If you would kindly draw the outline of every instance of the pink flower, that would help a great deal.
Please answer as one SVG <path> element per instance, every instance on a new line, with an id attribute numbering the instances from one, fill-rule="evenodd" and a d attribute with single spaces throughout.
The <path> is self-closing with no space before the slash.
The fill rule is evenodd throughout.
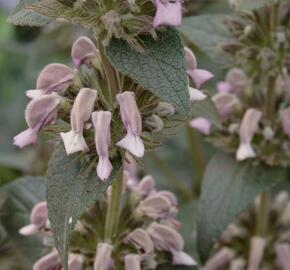
<path id="1" fill-rule="evenodd" d="M 70 87 L 73 82 L 74 75 L 74 71 L 66 65 L 55 63 L 57 64 L 50 64 L 44 68 L 38 77 L 37 82 L 36 90 L 29 90 L 25 92 L 28 97 L 33 99 L 46 94 L 50 94 L 54 92 L 58 94 L 62 94 Z"/>
<path id="2" fill-rule="evenodd" d="M 47 255 L 43 257 L 39 260 L 33 265 L 33 270 L 48 270 L 61 269 L 61 262 L 58 253 L 56 249 L 55 248 L 52 252 Z"/>
<path id="3" fill-rule="evenodd" d="M 196 117 L 198 118 L 194 118 L 190 123 L 190 126 L 195 129 L 196 129 L 201 132 L 201 133 L 205 135 L 209 135 L 210 133 L 211 128 L 211 124 L 206 118 L 200 117 Z"/>
<path id="4" fill-rule="evenodd" d="M 209 260 L 203 269 L 204 270 L 209 270 L 224 269 L 234 257 L 234 252 L 232 251 L 228 248 L 223 248 Z"/>
<path id="5" fill-rule="evenodd" d="M 152 176 L 148 175 L 142 178 L 142 179 L 136 186 L 132 187 L 133 191 L 143 198 L 150 195 L 151 193 L 155 191 L 155 182 Z"/>
<path id="6" fill-rule="evenodd" d="M 82 88 L 79 92 L 75 100 L 71 113 L 71 131 L 64 133 L 60 133 L 63 140 L 67 154 L 69 155 L 81 151 L 88 151 L 88 147 L 83 136 L 83 131 L 85 123 L 90 119 L 92 112 L 94 108 L 95 101 L 97 97 L 97 91 L 87 88 Z"/>
<path id="7" fill-rule="evenodd" d="M 94 112 L 92 115 L 92 119 L 95 130 L 95 143 L 97 152 L 99 156 L 99 159 L 97 167 L 97 173 L 101 180 L 103 180 L 103 181 L 108 179 L 112 171 L 113 167 L 109 159 L 109 149 L 111 138 L 110 126 L 111 120 L 112 117 L 111 112 L 105 111 L 97 111 L 99 112 Z"/>
<path id="8" fill-rule="evenodd" d="M 212 97 L 212 100 L 221 118 L 225 119 L 226 118 L 229 116 L 238 108 L 239 102 L 235 95 L 228 93 L 218 93 Z"/>
<path id="9" fill-rule="evenodd" d="M 77 68 L 84 64 L 89 65 L 94 59 L 98 57 L 99 53 L 99 52 L 92 40 L 86 37 L 80 37 L 73 45 L 71 54 L 74 63 Z"/>
<path id="10" fill-rule="evenodd" d="M 99 243 L 97 249 L 96 256 L 94 262 L 94 270 L 107 270 L 111 269 L 112 261 L 112 257 L 111 259 L 113 247 L 110 245 L 106 243 Z"/>
<path id="11" fill-rule="evenodd" d="M 75 254 L 71 254 L 69 255 L 68 266 L 68 270 L 83 270 L 84 262 L 84 257 L 81 255 Z"/>
<path id="12" fill-rule="evenodd" d="M 256 155 L 251 145 L 251 142 L 258 128 L 258 126 L 262 116 L 262 114 L 259 110 L 251 108 L 247 110 L 243 118 L 240 128 L 239 132 L 240 136 L 240 145 L 236 154 L 237 161 L 238 160 L 243 160 L 257 156 Z"/>
<path id="13" fill-rule="evenodd" d="M 156 250 L 162 250 L 167 251 L 172 253 L 173 257 L 173 264 L 176 265 L 186 265 L 191 266 L 196 265 L 196 262 L 187 254 L 183 252 L 184 244 L 184 242 L 181 236 L 173 229 L 165 225 L 156 223 L 152 223 L 147 229 L 147 231 L 151 237 L 155 246 Z"/>
<path id="14" fill-rule="evenodd" d="M 190 87 L 189 86 L 189 90 L 190 100 L 191 102 L 200 101 L 201 101 L 205 99 L 206 99 L 207 96 L 204 93 L 197 89 Z"/>
<path id="15" fill-rule="evenodd" d="M 143 142 L 140 137 L 142 132 L 142 122 L 141 115 L 138 109 L 135 98 L 135 93 L 127 91 L 123 93 L 116 96 L 118 102 L 120 106 L 120 111 L 122 120 L 125 127 L 127 131 L 127 135 L 123 139 L 117 143 L 117 147 L 118 146 L 128 151 L 134 155 L 140 158 L 144 156 L 144 151 L 145 151 Z"/>
<path id="16" fill-rule="evenodd" d="M 156 28 L 162 25 L 180 26 L 182 22 L 182 5 L 181 0 L 154 0 L 157 9 L 156 14 L 153 21 L 153 27 Z"/>
<path id="17" fill-rule="evenodd" d="M 140 228 L 139 228 L 137 229 L 136 229 L 132 232 L 126 237 L 125 241 L 128 242 L 132 243 L 137 249 L 144 250 L 145 254 L 149 254 L 153 253 L 154 249 L 154 246 L 152 241 L 148 233 L 144 230 Z"/>
<path id="18" fill-rule="evenodd" d="M 259 269 L 264 256 L 264 252 L 267 244 L 267 242 L 264 238 L 256 236 L 251 239 L 250 250 L 248 265 L 248 269 Z"/>
<path id="19" fill-rule="evenodd" d="M 28 105 L 25 112 L 25 118 L 29 128 L 21 133 L 14 137 L 14 145 L 18 146 L 18 147 L 22 148 L 28 145 L 37 143 L 37 136 L 41 129 L 54 122 L 57 120 L 57 110 L 60 100 L 58 96 L 54 95 L 45 95 L 31 101 Z"/>
<path id="20" fill-rule="evenodd" d="M 34 208 L 32 210 L 30 220 L 31 220 L 31 224 L 24 227 L 19 230 L 19 233 L 23 235 L 31 235 L 36 234 L 41 231 L 41 229 L 45 228 L 45 226 L 48 221 L 48 214 L 47 203 L 45 202 L 41 202 L 37 204 L 36 204 Z"/>
<path id="21" fill-rule="evenodd" d="M 286 243 L 280 243 L 275 246 L 275 249 L 277 257 L 277 262 L 278 264 L 281 268 L 281 270 L 288 270 L 290 265 L 290 245 Z"/>
<path id="22" fill-rule="evenodd" d="M 290 138 L 290 107 L 287 108 L 281 111 L 280 116 L 281 117 L 283 130 L 288 137 Z"/>
<path id="23" fill-rule="evenodd" d="M 185 53 L 185 58 L 187 66 L 187 73 L 188 75 L 192 80 L 194 82 L 197 89 L 201 89 L 199 88 L 206 82 L 214 77 L 214 75 L 208 71 L 207 70 L 199 69 L 197 67 L 197 61 L 195 56 L 191 50 L 189 48 L 185 47 L 184 49 Z"/>
<path id="24" fill-rule="evenodd" d="M 141 256 L 139 255 L 134 254 L 130 254 L 125 256 L 125 270 L 141 270 Z"/>

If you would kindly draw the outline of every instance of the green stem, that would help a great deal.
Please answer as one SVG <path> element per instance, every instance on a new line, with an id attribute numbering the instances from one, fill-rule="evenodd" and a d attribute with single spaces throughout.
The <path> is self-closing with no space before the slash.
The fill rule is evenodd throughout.
<path id="1" fill-rule="evenodd" d="M 122 192 L 123 182 L 123 177 L 122 170 L 121 170 L 118 175 L 116 180 L 115 181 L 112 186 L 112 191 L 109 203 L 109 205 L 106 217 L 105 240 L 109 241 L 113 241 L 115 235 L 118 228 L 119 221 L 120 207 L 121 196 Z"/>
<path id="2" fill-rule="evenodd" d="M 260 203 L 258 213 L 257 224 L 256 231 L 256 235 L 261 236 L 263 236 L 262 237 L 267 235 L 268 217 L 268 208 L 269 200 L 268 195 L 265 191 L 261 196 L 260 199 Z"/>
<path id="3" fill-rule="evenodd" d="M 265 100 L 265 106 L 264 111 L 265 109 L 265 115 L 267 119 L 272 120 L 274 115 L 275 109 L 275 95 L 276 77 L 274 76 L 270 76 L 268 80 L 268 84 L 267 89 Z"/>

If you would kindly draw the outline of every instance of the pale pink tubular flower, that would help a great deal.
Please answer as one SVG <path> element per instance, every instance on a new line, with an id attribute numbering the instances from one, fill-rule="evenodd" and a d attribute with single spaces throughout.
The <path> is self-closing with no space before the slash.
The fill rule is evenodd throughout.
<path id="1" fill-rule="evenodd" d="M 251 239 L 250 248 L 249 260 L 248 265 L 248 269 L 251 270 L 255 270 L 260 268 L 260 265 L 263 260 L 265 248 L 266 248 L 267 242 L 264 238 L 256 236 Z"/>
<path id="2" fill-rule="evenodd" d="M 58 94 L 62 94 L 72 85 L 74 77 L 74 72 L 71 68 L 67 66 L 62 64 L 54 63 L 49 65 L 45 67 L 38 77 L 37 81 L 36 90 L 30 90 L 26 91 L 26 95 L 30 98 L 34 99 L 43 95 L 48 94 L 55 92 Z"/>
<path id="3" fill-rule="evenodd" d="M 57 109 L 60 102 L 60 98 L 56 95 L 45 95 L 35 99 L 31 100 L 26 109 L 25 113 L 25 117 L 28 127 L 26 130 L 14 137 L 14 145 L 18 146 L 18 147 L 22 148 L 31 144 L 37 144 L 37 136 L 41 129 L 54 122 L 57 120 Z"/>
<path id="4" fill-rule="evenodd" d="M 189 90 L 190 100 L 191 102 L 200 101 L 201 101 L 205 99 L 206 99 L 207 96 L 204 93 L 197 89 L 190 87 L 189 86 Z"/>
<path id="5" fill-rule="evenodd" d="M 141 270 L 141 256 L 139 255 L 133 254 L 129 254 L 125 256 L 125 270 Z"/>
<path id="6" fill-rule="evenodd" d="M 228 248 L 223 248 L 209 260 L 203 269 L 204 270 L 215 270 L 222 269 L 227 266 L 230 261 L 234 258 L 234 252 L 232 251 Z"/>
<path id="7" fill-rule="evenodd" d="M 212 97 L 212 100 L 221 118 L 225 119 L 226 118 L 232 114 L 237 108 L 239 104 L 239 102 L 235 95 L 234 95 L 230 93 L 218 93 Z"/>
<path id="8" fill-rule="evenodd" d="M 128 242 L 132 243 L 136 248 L 144 250 L 145 254 L 149 254 L 153 253 L 154 249 L 154 246 L 152 241 L 148 233 L 144 230 L 140 228 L 136 229 L 132 232 L 126 237 L 125 241 Z"/>
<path id="9" fill-rule="evenodd" d="M 173 257 L 173 264 L 176 265 L 185 265 L 192 266 L 196 265 L 196 263 L 193 258 L 192 258 L 187 254 L 183 251 L 184 246 L 184 242 L 182 238 L 179 233 L 178 233 L 173 229 L 165 225 L 156 223 L 152 223 L 147 229 L 147 231 L 151 237 L 155 246 L 156 250 L 162 250 L 167 251 L 172 253 Z"/>
<path id="10" fill-rule="evenodd" d="M 118 102 L 120 106 L 120 111 L 122 120 L 125 127 L 127 131 L 127 135 L 123 139 L 117 143 L 117 147 L 118 146 L 128 151 L 132 154 L 139 158 L 143 157 L 145 149 L 142 139 L 140 138 L 142 131 L 142 122 L 141 115 L 138 109 L 135 98 L 135 93 L 126 91 L 116 96 Z"/>
<path id="11" fill-rule="evenodd" d="M 112 117 L 111 112 L 107 111 L 97 111 L 99 112 L 94 112 L 92 115 L 92 119 L 95 130 L 95 143 L 97 152 L 99 156 L 99 159 L 97 167 L 97 173 L 100 178 L 100 179 L 104 181 L 108 179 L 113 169 L 113 167 L 109 159 L 109 149 L 111 138 L 110 125 Z"/>
<path id="12" fill-rule="evenodd" d="M 112 262 L 112 258 L 111 258 L 113 247 L 107 243 L 99 243 L 97 247 L 96 258 L 95 256 L 94 265 L 94 270 L 107 270 L 111 269 Z"/>
<path id="13" fill-rule="evenodd" d="M 281 116 L 283 130 L 288 137 L 290 138 L 290 107 L 287 108 L 281 111 L 280 118 Z"/>
<path id="14" fill-rule="evenodd" d="M 80 38 L 76 40 L 72 47 L 72 53 L 71 51 L 72 58 L 74 63 L 77 68 L 84 64 L 89 65 L 94 59 L 98 57 L 99 53 L 99 52 L 92 40 L 87 37 L 80 37 Z"/>
<path id="15" fill-rule="evenodd" d="M 57 269 L 61 269 L 61 263 L 59 255 L 56 249 L 55 248 L 52 252 L 47 255 L 43 257 L 39 260 L 33 265 L 33 270 L 48 270 Z"/>
<path id="16" fill-rule="evenodd" d="M 289 270 L 290 262 L 290 245 L 286 243 L 280 243 L 275 246 L 275 250 L 277 258 L 277 262 L 281 269 L 282 270 Z"/>
<path id="17" fill-rule="evenodd" d="M 83 270 L 84 261 L 84 257 L 81 255 L 75 254 L 71 254 L 69 255 L 68 266 L 68 270 Z"/>
<path id="18" fill-rule="evenodd" d="M 206 82 L 214 77 L 214 75 L 210 72 L 206 70 L 200 69 L 197 68 L 197 61 L 195 56 L 191 50 L 189 48 L 185 47 L 184 49 L 185 53 L 185 57 L 187 68 L 187 73 L 188 75 L 192 80 L 194 82 L 197 89 L 201 89 L 199 88 Z"/>
<path id="19" fill-rule="evenodd" d="M 209 135 L 211 130 L 211 125 L 210 121 L 205 118 L 201 117 L 198 117 L 191 120 L 190 125 L 193 128 L 199 131 L 203 134 L 205 135 Z"/>
<path id="20" fill-rule="evenodd" d="M 240 145 L 236 154 L 237 161 L 238 160 L 244 160 L 246 159 L 255 157 L 256 155 L 251 145 L 251 142 L 254 136 L 257 131 L 260 120 L 261 120 L 262 114 L 259 110 L 252 108 L 247 110 L 243 118 L 240 128 L 239 132 L 240 136 Z"/>
<path id="21" fill-rule="evenodd" d="M 37 204 L 36 204 L 32 210 L 30 218 L 31 222 L 31 224 L 24 227 L 19 230 L 19 233 L 23 235 L 30 235 L 37 234 L 43 228 L 44 228 L 48 220 L 48 214 L 47 203 L 45 202 L 41 202 Z"/>
<path id="22" fill-rule="evenodd" d="M 152 0 L 155 4 L 157 11 L 156 9 L 156 14 L 153 21 L 153 27 L 156 28 L 162 25 L 180 26 L 182 22 L 182 1 L 180 0 Z"/>
<path id="23" fill-rule="evenodd" d="M 71 131 L 64 133 L 60 133 L 63 140 L 67 154 L 69 155 L 81 151 L 88 151 L 88 147 L 83 136 L 83 131 L 85 123 L 90 119 L 92 112 L 94 108 L 95 101 L 97 97 L 97 91 L 87 88 L 82 88 L 79 92 L 75 100 L 71 113 Z"/>

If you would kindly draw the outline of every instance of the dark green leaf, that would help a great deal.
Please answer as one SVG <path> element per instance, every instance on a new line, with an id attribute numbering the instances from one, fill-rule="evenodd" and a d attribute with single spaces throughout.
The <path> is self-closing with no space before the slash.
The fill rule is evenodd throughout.
<path id="1" fill-rule="evenodd" d="M 186 69 L 183 46 L 177 31 L 169 28 L 169 30 L 159 33 L 157 41 L 148 36 L 144 36 L 141 43 L 142 43 L 146 51 L 145 53 L 141 53 L 130 47 L 128 43 L 120 39 L 112 39 L 112 40 L 107 48 L 107 53 L 113 65 L 122 73 L 131 77 L 147 90 L 149 90 L 163 100 L 173 104 L 180 113 L 185 116 L 190 117 L 191 113 L 190 107 Z"/>
<path id="2" fill-rule="evenodd" d="M 21 236 L 18 232 L 20 228 L 30 223 L 30 213 L 35 204 L 44 200 L 45 194 L 45 185 L 44 178 L 38 177 L 24 177 L 9 184 L 0 189 L 0 196 L 8 196 L 1 211 L 1 215 L 0 216 L 2 224 L 6 231 L 10 241 L 22 254 L 30 264 L 34 263 L 39 257 L 43 250 L 43 246 L 39 238 L 33 237 Z"/>
<path id="3" fill-rule="evenodd" d="M 41 0 L 20 0 L 20 1 L 8 19 L 8 22 L 12 23 L 16 25 L 40 26 L 43 26 L 53 21 L 53 19 L 46 16 L 40 14 L 28 9 L 30 5 L 38 2 Z"/>
<path id="4" fill-rule="evenodd" d="M 213 244 L 230 223 L 234 221 L 235 217 L 250 205 L 256 196 L 263 192 L 272 188 L 280 182 L 287 180 L 287 173 L 285 169 L 273 167 L 269 167 L 265 165 L 253 166 L 250 161 L 246 162 L 238 162 L 230 155 L 222 153 L 218 153 L 210 162 L 207 168 L 203 182 L 201 198 L 198 211 L 198 242 L 201 259 L 205 260 L 209 256 Z"/>
<path id="5" fill-rule="evenodd" d="M 230 61 L 229 57 L 223 52 L 220 45 L 234 41 L 232 36 L 223 23 L 221 19 L 223 15 L 200 15 L 198 16 L 194 16 L 187 18 L 185 18 L 183 24 L 180 29 L 181 33 L 191 42 L 196 45 L 199 49 L 209 55 L 214 61 L 222 64 L 226 63 Z"/>
<path id="6" fill-rule="evenodd" d="M 121 166 L 121 160 L 117 159 L 113 162 L 114 170 L 110 178 L 106 183 L 98 179 L 95 169 L 96 164 L 90 167 L 84 159 L 86 158 L 77 155 L 67 156 L 67 155 L 62 144 L 57 144 L 54 152 L 49 163 L 47 177 L 47 192 L 46 196 L 49 210 L 49 217 L 54 235 L 56 245 L 58 249 L 65 269 L 67 269 L 68 247 L 70 241 L 71 233 L 77 221 L 85 210 L 104 194 L 108 187 L 116 177 L 120 170 Z"/>
<path id="7" fill-rule="evenodd" d="M 197 102 L 195 102 L 192 106 L 192 112 L 194 117 L 202 117 L 208 119 L 211 123 L 217 127 L 220 127 L 221 125 L 220 118 L 216 109 L 213 103 L 210 98 L 207 98 L 201 101 Z"/>

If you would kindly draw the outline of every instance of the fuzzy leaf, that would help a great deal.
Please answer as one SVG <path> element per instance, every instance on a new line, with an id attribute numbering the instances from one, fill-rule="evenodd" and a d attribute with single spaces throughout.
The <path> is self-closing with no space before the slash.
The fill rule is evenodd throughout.
<path id="1" fill-rule="evenodd" d="M 223 64 L 229 62 L 230 60 L 229 56 L 223 52 L 220 46 L 222 44 L 228 43 L 233 41 L 233 37 L 221 20 L 223 15 L 200 15 L 196 16 L 185 18 L 183 24 L 180 28 L 181 33 L 191 42 L 197 46 L 200 50 L 207 54 L 211 57 L 213 61 Z"/>
<path id="2" fill-rule="evenodd" d="M 194 117 L 202 117 L 208 119 L 211 123 L 217 127 L 220 127 L 221 125 L 220 118 L 216 109 L 213 103 L 210 98 L 205 98 L 207 99 L 197 102 L 195 102 L 192 106 L 192 112 Z"/>
<path id="3" fill-rule="evenodd" d="M 231 222 L 233 222 L 237 215 L 247 208 L 259 194 L 272 188 L 280 182 L 287 180 L 287 171 L 282 168 L 269 167 L 265 165 L 253 166 L 250 161 L 246 162 L 237 162 L 232 155 L 221 153 L 217 153 L 210 162 L 206 170 L 203 183 L 201 198 L 198 211 L 198 242 L 201 259 L 206 260 L 209 255 L 215 241 L 219 238 L 221 234 Z"/>
<path id="4" fill-rule="evenodd" d="M 18 233 L 19 229 L 30 223 L 30 213 L 35 204 L 45 199 L 45 179 L 41 177 L 25 177 L 16 180 L 12 183 L 6 185 L 0 189 L 0 196 L 6 196 L 7 199 L 5 200 L 4 205 L 1 211 L 0 219 L 2 224 L 6 231 L 10 241 L 24 258 L 25 258 L 26 262 L 32 265 L 40 256 L 43 250 L 43 246 L 41 240 L 36 237 L 31 237 L 23 236 Z"/>
<path id="5" fill-rule="evenodd" d="M 278 1 L 274 0 L 254 0 L 256 1 L 250 0 L 242 0 L 239 8 L 242 10 L 252 10 L 260 8 L 268 4 L 272 4 Z"/>
<path id="6" fill-rule="evenodd" d="M 43 26 L 53 21 L 55 19 L 40 14 L 31 10 L 28 9 L 29 5 L 34 4 L 40 1 L 41 0 L 20 0 L 20 1 L 10 16 L 9 15 L 8 22 L 9 22 L 15 25 L 19 25 L 38 26 Z"/>
<path id="7" fill-rule="evenodd" d="M 139 83 L 141 86 L 150 91 L 162 99 L 162 100 L 173 104 L 176 108 L 183 116 L 190 117 L 191 113 L 189 100 L 188 85 L 184 55 L 183 46 L 177 31 L 172 29 L 167 30 L 159 33 L 157 40 L 153 40 L 151 37 L 147 36 L 142 37 L 141 43 L 144 47 L 146 51 L 145 53 L 139 52 L 132 48 L 130 46 L 127 42 L 119 39 L 112 39 L 112 40 L 107 48 L 107 54 L 114 66 L 122 73 L 129 76 Z"/>
<path id="8" fill-rule="evenodd" d="M 84 159 L 85 158 L 77 154 L 68 157 L 62 144 L 58 144 L 53 154 L 49 163 L 47 177 L 47 191 L 46 195 L 49 212 L 49 217 L 54 235 L 56 244 L 62 260 L 64 269 L 67 269 L 68 249 L 72 231 L 77 221 L 80 217 L 82 213 L 98 199 L 102 196 L 119 172 L 121 167 L 121 159 L 117 159 L 113 162 L 114 170 L 110 178 L 106 183 L 98 179 L 95 168 L 96 164 L 90 167 Z"/>

